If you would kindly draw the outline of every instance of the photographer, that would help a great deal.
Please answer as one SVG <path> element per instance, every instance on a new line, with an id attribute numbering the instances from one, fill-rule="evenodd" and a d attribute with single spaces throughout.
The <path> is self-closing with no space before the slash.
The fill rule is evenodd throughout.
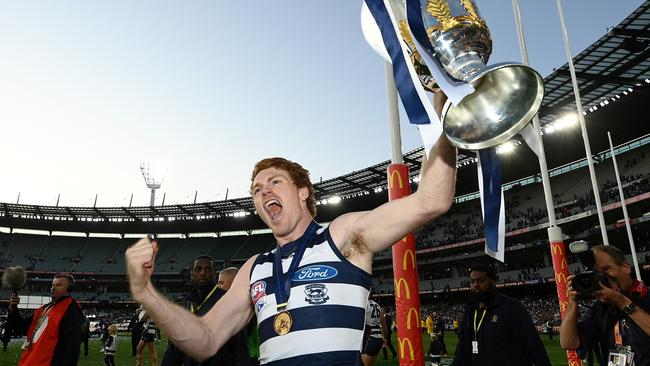
<path id="1" fill-rule="evenodd" d="M 569 276 L 570 285 L 568 289 L 569 301 L 566 314 L 560 329 L 560 344 L 565 349 L 576 350 L 582 359 L 592 348 L 600 365 L 623 365 L 650 366 L 650 299 L 647 286 L 632 277 L 632 268 L 618 248 L 600 245 L 591 249 L 595 263 L 594 268 L 597 272 L 592 274 L 602 278 L 598 283 L 599 289 L 594 290 L 591 294 L 579 293 L 576 288 L 582 288 L 581 283 L 572 283 L 576 276 Z M 578 315 L 578 298 L 590 296 L 596 299 L 583 314 Z M 609 282 L 609 286 L 605 286 L 602 282 Z"/>

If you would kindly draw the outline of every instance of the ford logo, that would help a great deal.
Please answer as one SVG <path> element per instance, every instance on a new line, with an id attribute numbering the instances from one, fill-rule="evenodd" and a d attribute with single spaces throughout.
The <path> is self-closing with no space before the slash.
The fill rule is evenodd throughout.
<path id="1" fill-rule="evenodd" d="M 301 269 L 295 272 L 292 276 L 292 281 L 317 281 L 330 279 L 336 277 L 338 273 L 336 269 L 330 266 L 324 265 L 313 265 Z"/>

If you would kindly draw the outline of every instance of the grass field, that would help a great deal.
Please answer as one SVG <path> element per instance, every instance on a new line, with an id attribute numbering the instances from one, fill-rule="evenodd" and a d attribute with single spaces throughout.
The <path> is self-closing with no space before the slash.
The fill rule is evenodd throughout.
<path id="1" fill-rule="evenodd" d="M 128 366 L 135 365 L 135 358 L 131 356 L 130 336 L 125 334 L 118 336 L 118 347 L 115 359 L 117 366 Z M 556 336 L 553 341 L 549 341 L 547 337 L 543 336 L 542 338 L 550 359 L 553 366 L 567 366 L 566 355 L 559 345 L 558 337 Z M 79 366 L 94 366 L 103 365 L 104 354 L 100 352 L 101 345 L 99 340 L 95 338 L 91 340 L 89 347 L 89 356 L 85 358 L 81 354 Z M 6 353 L 0 353 L 0 366 L 10 366 L 17 365 L 20 355 L 20 346 L 23 342 L 19 340 L 13 340 Z M 456 345 L 456 335 L 448 331 L 445 336 L 445 342 L 450 353 L 449 359 L 443 360 L 445 364 L 450 364 Z M 375 365 L 380 366 L 391 366 L 398 365 L 398 360 L 383 360 L 381 352 Z M 157 346 L 158 357 L 160 362 L 167 346 L 167 340 L 165 337 Z M 151 365 L 149 360 L 147 351 L 145 351 L 145 360 L 144 365 Z M 392 345 L 397 346 L 396 335 L 394 332 L 393 336 L 394 340 Z M 390 358 L 390 351 L 388 355 Z"/>

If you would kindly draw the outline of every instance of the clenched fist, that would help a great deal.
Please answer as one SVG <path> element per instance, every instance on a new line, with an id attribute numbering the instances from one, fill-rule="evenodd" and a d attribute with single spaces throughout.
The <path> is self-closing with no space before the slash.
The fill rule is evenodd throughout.
<path id="1" fill-rule="evenodd" d="M 158 250 L 158 243 L 148 238 L 143 238 L 126 250 L 125 255 L 126 260 L 128 277 L 129 277 L 130 287 L 134 300 L 139 301 L 146 291 L 147 287 L 150 283 L 150 279 L 154 269 L 155 257 Z"/>

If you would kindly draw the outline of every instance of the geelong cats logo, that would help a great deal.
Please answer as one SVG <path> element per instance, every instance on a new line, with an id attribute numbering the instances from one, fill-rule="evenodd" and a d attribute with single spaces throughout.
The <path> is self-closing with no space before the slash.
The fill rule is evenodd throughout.
<path id="1" fill-rule="evenodd" d="M 306 286 L 304 291 L 306 296 L 305 301 L 311 304 L 317 305 L 318 304 L 323 304 L 329 300 L 329 296 L 327 296 L 327 291 L 328 293 L 327 287 L 323 284 L 310 284 Z"/>

